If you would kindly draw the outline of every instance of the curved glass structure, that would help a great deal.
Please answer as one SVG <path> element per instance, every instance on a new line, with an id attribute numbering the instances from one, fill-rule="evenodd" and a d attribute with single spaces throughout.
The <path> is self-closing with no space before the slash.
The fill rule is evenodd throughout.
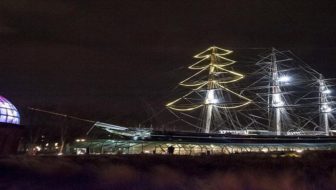
<path id="1" fill-rule="evenodd" d="M 5 98 L 1 96 L 0 97 L 0 123 L 18 124 L 20 124 L 20 117 L 19 113 L 14 105 Z"/>

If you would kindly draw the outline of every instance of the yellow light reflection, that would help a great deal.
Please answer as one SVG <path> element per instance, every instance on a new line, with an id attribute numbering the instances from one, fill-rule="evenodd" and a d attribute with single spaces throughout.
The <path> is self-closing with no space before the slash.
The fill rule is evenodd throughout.
<path id="1" fill-rule="evenodd" d="M 186 105 L 180 106 L 176 105 L 179 101 L 184 100 L 188 100 L 185 98 L 195 91 L 200 89 L 205 86 L 210 87 L 217 86 L 224 91 L 231 93 L 240 98 L 247 101 L 235 106 L 226 106 L 218 104 L 213 104 L 215 107 L 225 109 L 232 109 L 242 107 L 247 105 L 253 101 L 225 87 L 220 84 L 232 83 L 242 79 L 245 75 L 229 70 L 225 69 L 224 67 L 234 64 L 236 61 L 223 57 L 233 52 L 234 51 L 224 49 L 214 46 L 213 46 L 198 54 L 193 57 L 201 60 L 188 67 L 189 69 L 196 70 L 201 70 L 196 73 L 188 78 L 180 82 L 179 85 L 189 87 L 197 87 L 190 92 L 184 95 L 184 96 L 169 103 L 165 105 L 170 109 L 178 111 L 191 111 L 202 107 L 206 105 L 205 102 L 198 104 L 191 103 L 190 106 L 184 106 Z M 212 75 L 220 72 L 213 70 L 216 69 L 220 71 L 224 71 L 224 73 L 228 73 L 235 76 L 232 80 L 221 81 L 217 79 L 211 79 L 211 77 L 207 80 L 196 80 L 196 82 L 193 82 L 190 80 L 197 76 L 206 71 L 208 71 L 207 75 Z M 203 62 L 210 60 L 209 64 Z"/>

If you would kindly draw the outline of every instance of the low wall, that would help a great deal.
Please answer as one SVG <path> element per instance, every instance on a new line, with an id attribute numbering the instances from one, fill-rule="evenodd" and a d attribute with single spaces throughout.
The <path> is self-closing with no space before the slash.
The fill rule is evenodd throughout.
<path id="1" fill-rule="evenodd" d="M 0 124 L 0 155 L 12 154 L 16 154 L 18 149 L 19 143 L 22 136 L 24 130 L 22 126 L 16 126 L 5 124 Z"/>

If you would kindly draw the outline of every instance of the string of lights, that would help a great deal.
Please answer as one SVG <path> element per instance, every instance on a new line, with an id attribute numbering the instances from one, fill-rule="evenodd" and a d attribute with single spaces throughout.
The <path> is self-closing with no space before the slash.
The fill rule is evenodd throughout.
<path id="1" fill-rule="evenodd" d="M 209 48 L 193 57 L 201 60 L 188 67 L 189 69 L 196 70 L 200 70 L 200 71 L 180 82 L 179 85 L 186 87 L 197 87 L 183 96 L 166 104 L 166 108 L 176 111 L 187 112 L 202 108 L 208 111 L 203 115 L 208 119 L 204 119 L 207 121 L 204 127 L 204 132 L 208 133 L 210 131 L 211 119 L 213 117 L 213 113 L 217 110 L 213 108 L 226 109 L 232 109 L 245 106 L 251 103 L 251 100 L 238 93 L 231 90 L 223 85 L 229 83 L 233 83 L 244 78 L 244 75 L 234 71 L 224 68 L 237 62 L 223 56 L 225 56 L 232 53 L 233 51 L 220 48 L 215 46 Z M 202 100 L 197 102 L 192 102 L 193 98 L 191 97 L 195 92 L 199 92 L 198 95 L 202 94 Z M 233 105 L 230 103 L 232 98 L 238 99 L 242 102 Z M 204 72 L 206 77 L 199 78 Z"/>

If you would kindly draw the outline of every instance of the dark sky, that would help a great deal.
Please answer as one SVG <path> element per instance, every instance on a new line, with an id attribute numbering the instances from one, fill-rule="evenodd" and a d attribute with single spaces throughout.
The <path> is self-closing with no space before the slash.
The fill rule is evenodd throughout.
<path id="1" fill-rule="evenodd" d="M 185 77 L 180 75 L 180 68 L 194 63 L 193 55 L 212 45 L 234 50 L 236 60 L 244 64 L 244 59 L 256 59 L 258 54 L 273 46 L 279 49 L 290 49 L 314 68 L 330 77 L 335 77 L 336 61 L 336 3 L 332 1 L 286 1 L 254 0 L 196 1 L 122 0 L 118 1 L 86 0 L 0 0 L 0 61 L 1 65 L 0 94 L 8 98 L 21 109 L 30 106 L 48 109 L 104 121 L 126 120 L 130 117 L 144 119 L 150 115 L 151 105 L 155 110 L 163 108 L 168 95 L 178 82 Z"/>

